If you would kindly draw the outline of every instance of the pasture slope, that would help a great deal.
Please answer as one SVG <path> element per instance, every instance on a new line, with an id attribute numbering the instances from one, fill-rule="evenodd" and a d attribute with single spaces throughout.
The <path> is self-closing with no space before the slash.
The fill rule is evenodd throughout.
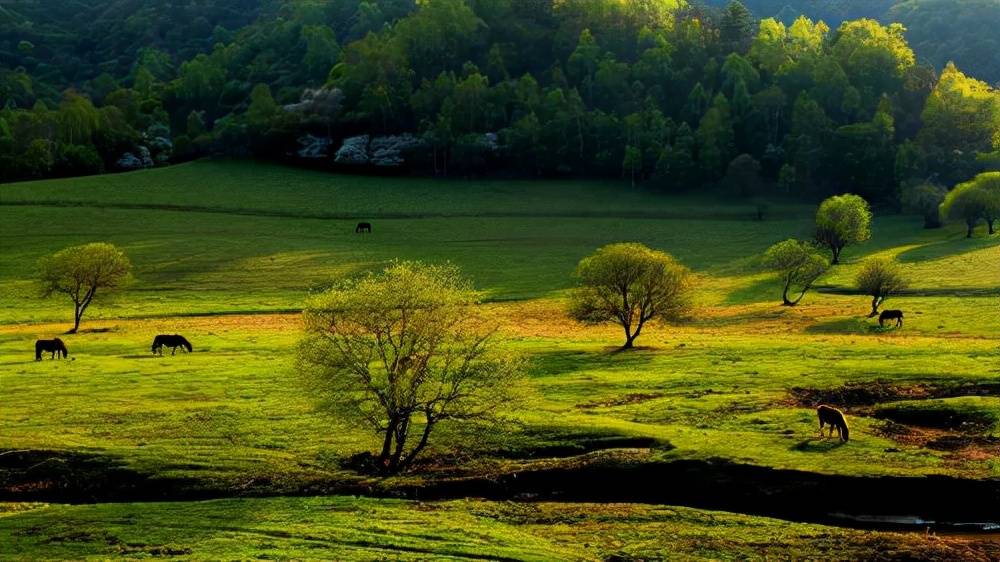
<path id="1" fill-rule="evenodd" d="M 762 223 L 748 204 L 711 201 L 598 182 L 462 181 L 349 177 L 239 161 L 202 161 L 138 173 L 0 185 L 0 502 L 0 559 L 113 557 L 411 559 L 789 558 L 988 559 L 1000 556 L 997 544 L 979 539 L 863 531 L 765 517 L 829 522 L 837 501 L 889 515 L 909 515 L 956 493 L 978 494 L 941 516 L 984 515 L 1000 471 L 1000 239 L 982 234 L 967 241 L 960 226 L 925 232 L 915 216 L 877 216 L 872 242 L 852 249 L 797 308 L 780 307 L 777 284 L 758 268 L 761 251 L 782 238 L 809 236 L 813 206 L 777 201 Z M 345 468 L 342 460 L 371 446 L 373 436 L 341 427 L 314 411 L 291 368 L 299 327 L 296 312 L 310 292 L 395 258 L 455 262 L 484 292 L 486 307 L 530 361 L 530 386 L 506 433 L 446 426 L 426 460 L 411 475 L 375 481 Z M 604 243 L 636 240 L 674 254 L 697 273 L 696 317 L 643 335 L 635 352 L 613 353 L 617 329 L 579 327 L 564 316 L 564 298 L 575 262 Z M 68 245 L 105 240 L 123 247 L 135 265 L 136 282 L 127 292 L 90 310 L 80 334 L 63 336 L 74 361 L 33 361 L 32 341 L 66 331 L 67 303 L 40 299 L 31 278 L 36 259 Z M 904 330 L 877 329 L 850 283 L 861 259 L 873 255 L 895 256 L 914 282 L 908 292 L 888 302 L 908 314 Z M 845 445 L 817 438 L 813 405 L 822 401 L 844 406 L 852 420 L 852 440 Z M 161 358 L 148 353 L 153 334 L 183 332 L 195 345 L 195 353 Z M 747 512 L 750 516 L 673 506 L 669 503 Z M 358 220 L 373 222 L 373 234 L 354 235 Z"/>

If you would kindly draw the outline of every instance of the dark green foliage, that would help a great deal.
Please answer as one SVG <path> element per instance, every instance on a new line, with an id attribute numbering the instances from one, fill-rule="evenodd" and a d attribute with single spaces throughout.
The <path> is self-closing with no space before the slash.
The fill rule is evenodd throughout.
<path id="1" fill-rule="evenodd" d="M 939 81 L 932 68 L 918 66 L 901 27 L 863 18 L 842 22 L 836 30 L 805 17 L 783 22 L 766 18 L 787 9 L 765 1 L 729 2 L 715 10 L 679 0 L 643 2 L 576 0 L 529 2 L 450 0 L 348 0 L 331 4 L 280 0 L 230 0 L 205 8 L 193 3 L 115 2 L 100 20 L 91 9 L 42 11 L 25 3 L 0 22 L 0 97 L 0 180 L 130 169 L 216 153 L 273 158 L 295 157 L 304 140 L 330 150 L 307 150 L 308 157 L 333 162 L 344 138 L 413 135 L 406 156 L 376 160 L 420 173 L 448 175 L 516 174 L 614 177 L 672 187 L 697 188 L 722 182 L 738 154 L 760 164 L 733 171 L 741 177 L 739 192 L 766 196 L 777 189 L 815 196 L 850 189 L 876 204 L 897 204 L 901 184 L 938 176 L 947 186 L 969 179 L 1000 146 L 1000 95 L 949 66 Z M 840 1 L 816 0 L 797 4 L 807 14 L 840 20 L 881 15 L 889 3 L 860 6 Z M 66 34 L 52 38 L 57 21 Z"/>

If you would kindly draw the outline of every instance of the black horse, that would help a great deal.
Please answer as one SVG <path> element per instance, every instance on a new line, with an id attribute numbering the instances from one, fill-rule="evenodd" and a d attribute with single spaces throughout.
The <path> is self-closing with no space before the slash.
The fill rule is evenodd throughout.
<path id="1" fill-rule="evenodd" d="M 355 233 L 372 233 L 372 227 L 371 223 L 367 222 L 359 222 L 356 227 Z"/>
<path id="2" fill-rule="evenodd" d="M 173 349 L 171 355 L 174 355 L 178 347 L 184 349 L 188 352 L 194 351 L 193 350 L 192 346 L 188 340 L 182 336 L 177 334 L 171 335 L 164 335 L 162 334 L 155 337 L 151 348 L 153 355 L 158 353 L 162 356 L 162 347 L 169 347 Z"/>
<path id="3" fill-rule="evenodd" d="M 37 340 L 35 346 L 35 357 L 36 361 L 41 361 L 43 352 L 51 352 L 51 358 L 55 359 L 60 353 L 63 359 L 68 356 L 68 351 L 63 341 L 58 338 L 50 340 Z"/>
<path id="4" fill-rule="evenodd" d="M 884 327 L 886 320 L 896 320 L 896 328 L 902 327 L 903 323 L 903 312 L 900 310 L 885 310 L 879 315 L 879 319 L 878 319 L 880 327 Z"/>

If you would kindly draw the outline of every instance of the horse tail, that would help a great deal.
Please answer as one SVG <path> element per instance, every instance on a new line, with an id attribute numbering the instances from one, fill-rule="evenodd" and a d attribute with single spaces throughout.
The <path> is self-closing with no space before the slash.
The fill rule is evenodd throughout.
<path id="1" fill-rule="evenodd" d="M 37 341 L 35 345 L 35 354 L 36 360 L 41 360 L 41 357 L 43 349 L 43 345 L 41 341 Z"/>

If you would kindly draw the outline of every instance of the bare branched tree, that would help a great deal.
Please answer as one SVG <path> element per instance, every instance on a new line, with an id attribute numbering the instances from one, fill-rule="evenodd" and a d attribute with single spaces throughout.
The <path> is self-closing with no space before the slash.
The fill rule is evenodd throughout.
<path id="1" fill-rule="evenodd" d="M 305 311 L 306 334 L 300 346 L 299 370 L 324 410 L 345 420 L 375 431 L 382 441 L 376 460 L 383 472 L 394 473 L 409 467 L 426 446 L 436 425 L 447 420 L 468 420 L 489 418 L 515 398 L 516 383 L 520 376 L 520 361 L 509 353 L 495 327 L 476 309 L 476 295 L 453 266 L 430 266 L 412 262 L 396 262 L 379 273 L 346 282 L 310 299 Z"/>

